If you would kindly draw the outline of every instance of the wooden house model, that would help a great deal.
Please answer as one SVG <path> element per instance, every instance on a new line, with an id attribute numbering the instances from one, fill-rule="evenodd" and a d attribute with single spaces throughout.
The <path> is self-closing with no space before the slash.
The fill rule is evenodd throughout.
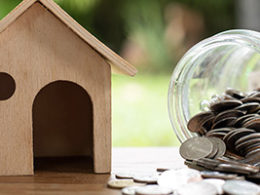
<path id="1" fill-rule="evenodd" d="M 34 157 L 90 156 L 93 158 L 94 173 L 110 173 L 111 159 L 111 72 L 114 71 L 133 76 L 136 72 L 135 68 L 104 45 L 75 21 L 52 0 L 25 0 L 0 22 L 0 175 L 32 175 L 34 171 L 33 165 Z"/>

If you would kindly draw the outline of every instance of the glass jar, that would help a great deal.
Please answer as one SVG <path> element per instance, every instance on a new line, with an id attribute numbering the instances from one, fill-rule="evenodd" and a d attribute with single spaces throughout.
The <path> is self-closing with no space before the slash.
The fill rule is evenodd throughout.
<path id="1" fill-rule="evenodd" d="M 194 115 L 201 111 L 207 109 L 208 100 L 209 100 L 216 94 L 221 94 L 228 88 L 232 88 L 244 91 L 248 91 L 260 86 L 260 33 L 248 30 L 230 30 L 218 34 L 202 41 L 191 48 L 182 58 L 177 65 L 172 75 L 168 93 L 168 107 L 171 124 L 180 142 L 182 142 L 191 137 L 196 135 L 188 130 L 186 125 L 189 119 Z"/>

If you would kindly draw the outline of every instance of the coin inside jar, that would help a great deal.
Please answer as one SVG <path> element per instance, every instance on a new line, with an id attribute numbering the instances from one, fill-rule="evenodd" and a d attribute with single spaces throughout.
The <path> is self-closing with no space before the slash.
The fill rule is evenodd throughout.
<path id="1" fill-rule="evenodd" d="M 180 154 L 185 160 L 185 164 L 189 167 L 202 171 L 201 173 L 204 178 L 213 178 L 229 180 L 242 180 L 249 179 L 253 180 L 260 179 L 260 106 L 260 91 L 255 91 L 248 93 L 241 93 L 237 90 L 233 90 L 229 89 L 222 95 L 216 95 L 210 100 L 202 100 L 208 102 L 208 107 L 204 109 L 209 111 L 196 114 L 191 122 L 187 123 L 191 126 L 187 129 L 192 129 L 198 136 L 189 139 L 182 143 L 180 150 Z M 204 116 L 199 121 L 197 117 L 197 123 L 195 123 L 196 116 Z M 252 191 L 246 189 L 245 194 L 250 194 Z M 213 148 L 211 146 L 207 141 L 211 141 Z M 192 127 L 192 124 L 196 124 L 196 128 Z M 225 191 L 228 194 L 232 194 L 231 192 Z M 194 190 L 188 193 L 194 193 Z M 202 172 L 204 171 L 209 171 L 206 173 Z M 207 118 L 205 113 L 208 113 Z"/>
<path id="2" fill-rule="evenodd" d="M 189 121 L 187 125 L 188 129 L 192 132 L 199 132 L 200 130 L 201 124 L 206 120 L 214 114 L 211 112 L 203 112 L 201 113 L 200 113 L 192 117 Z"/>

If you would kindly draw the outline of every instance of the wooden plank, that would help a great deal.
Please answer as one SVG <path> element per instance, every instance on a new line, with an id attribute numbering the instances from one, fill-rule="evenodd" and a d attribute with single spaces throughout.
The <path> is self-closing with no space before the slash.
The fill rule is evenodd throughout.
<path id="1" fill-rule="evenodd" d="M 5 18 L 0 22 L 0 32 L 1 32 L 5 29 L 22 14 L 33 4 L 38 1 L 42 3 L 48 9 L 57 17 L 63 22 L 74 32 L 87 43 L 104 57 L 108 62 L 110 64 L 115 67 L 116 71 L 127 75 L 134 76 L 137 72 L 136 68 L 130 64 L 106 46 L 95 37 L 79 24 L 61 8 L 52 0 L 24 0 L 20 5 Z"/>
<path id="2" fill-rule="evenodd" d="M 110 172 L 111 163 L 111 76 L 111 69 L 107 62 L 94 50 L 67 27 L 44 7 L 39 3 L 35 3 L 11 25 L 4 31 L 0 35 L 0 71 L 7 72 L 13 77 L 16 82 L 16 90 L 13 96 L 6 101 L 0 101 L 0 122 L 1 126 L 0 137 L 0 175 L 20 175 L 33 174 L 32 127 L 32 123 L 37 121 L 32 121 L 32 107 L 36 96 L 42 88 L 55 81 L 70 81 L 82 87 L 90 96 L 93 106 L 93 120 L 94 141 L 93 146 L 94 170 L 99 173 Z M 45 156 L 48 151 L 47 145 L 54 145 L 59 143 L 59 136 L 55 138 L 54 133 L 49 139 L 47 144 L 43 144 L 44 148 L 40 148 L 39 154 L 44 150 Z M 63 144 L 60 149 L 55 151 L 55 153 L 63 152 L 68 150 Z M 39 137 L 46 135 L 51 135 L 46 127 L 45 132 L 41 131 Z M 73 151 L 78 144 L 74 142 L 70 146 L 70 151 Z M 85 135 L 78 132 L 74 135 L 81 137 Z M 68 137 L 67 141 L 75 140 Z M 86 141 L 90 140 L 86 136 Z"/>

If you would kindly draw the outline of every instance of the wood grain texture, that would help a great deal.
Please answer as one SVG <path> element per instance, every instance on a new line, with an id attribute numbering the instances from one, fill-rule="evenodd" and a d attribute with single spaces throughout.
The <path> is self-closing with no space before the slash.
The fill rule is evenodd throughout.
<path id="1" fill-rule="evenodd" d="M 14 22 L 0 33 L 0 71 L 9 73 L 13 77 L 16 82 L 16 89 L 14 95 L 6 101 L 0 101 L 0 122 L 1 126 L 0 137 L 0 175 L 24 175 L 33 174 L 32 123 L 32 109 L 34 100 L 41 89 L 50 83 L 56 81 L 71 81 L 76 83 L 87 91 L 93 104 L 93 146 L 94 170 L 98 173 L 110 172 L 111 152 L 111 69 L 108 63 L 96 52 L 50 12 L 39 3 L 35 3 Z"/>
<path id="2" fill-rule="evenodd" d="M 39 195 L 37 194 L 54 195 L 74 194 L 85 195 L 121 195 L 121 191 L 107 188 L 107 181 L 115 176 L 107 174 L 95 174 L 82 171 L 80 172 L 76 170 L 69 172 L 58 170 L 58 171 L 54 169 L 61 166 L 55 167 L 51 162 L 41 162 L 46 165 L 37 170 L 34 176 L 10 177 L 0 177 L 0 194 L 32 194 Z M 147 148 L 142 148 L 114 148 L 112 154 L 112 162 L 113 173 L 133 171 L 134 172 L 153 172 L 157 168 L 185 168 L 184 161 L 180 156 L 177 147 Z M 78 163 L 80 168 L 80 161 L 75 162 Z"/>
<path id="3" fill-rule="evenodd" d="M 74 32 L 84 41 L 87 43 L 104 57 L 108 62 L 108 63 L 112 65 L 114 70 L 119 73 L 122 73 L 127 75 L 134 76 L 137 72 L 136 68 L 130 64 L 106 46 L 79 24 L 61 8 L 52 0 L 24 0 L 18 7 L 3 19 L 0 23 L 0 32 L 4 31 L 8 26 L 9 25 L 13 22 L 32 5 L 37 2 L 41 3 Z"/>

